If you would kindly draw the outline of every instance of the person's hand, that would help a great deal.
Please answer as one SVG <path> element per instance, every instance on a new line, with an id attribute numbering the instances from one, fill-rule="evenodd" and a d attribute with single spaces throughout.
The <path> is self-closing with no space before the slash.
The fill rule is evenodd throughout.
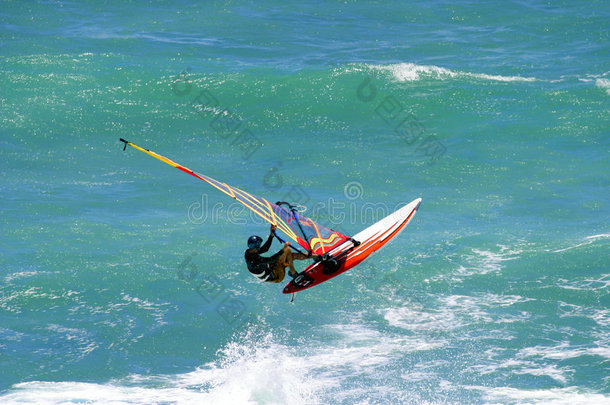
<path id="1" fill-rule="evenodd" d="M 285 242 L 284 245 L 285 249 L 286 248 L 290 246 L 290 242 Z"/>
<path id="2" fill-rule="evenodd" d="M 272 224 L 270 228 L 270 232 L 273 233 L 276 229 L 277 228 L 276 225 Z"/>

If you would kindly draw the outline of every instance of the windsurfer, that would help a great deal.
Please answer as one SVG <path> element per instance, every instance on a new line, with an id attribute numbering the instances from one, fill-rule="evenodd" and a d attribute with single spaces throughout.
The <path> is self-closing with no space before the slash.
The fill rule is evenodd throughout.
<path id="1" fill-rule="evenodd" d="M 295 269 L 293 263 L 294 260 L 305 260 L 310 258 L 314 258 L 318 255 L 307 255 L 300 253 L 291 252 L 290 247 L 290 243 L 286 242 L 280 251 L 269 257 L 264 257 L 260 255 L 266 253 L 270 248 L 274 235 L 275 225 L 271 225 L 270 234 L 266 242 L 262 244 L 263 239 L 259 236 L 253 235 L 248 240 L 248 248 L 245 252 L 245 258 L 248 269 L 253 275 L 263 281 L 275 283 L 279 283 L 284 279 L 286 267 L 290 268 L 289 275 L 294 278 L 298 274 Z"/>

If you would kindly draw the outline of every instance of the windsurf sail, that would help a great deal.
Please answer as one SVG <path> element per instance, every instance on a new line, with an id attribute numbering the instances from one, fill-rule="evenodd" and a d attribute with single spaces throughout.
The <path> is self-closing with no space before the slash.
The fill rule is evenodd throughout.
<path id="1" fill-rule="evenodd" d="M 238 188 L 230 186 L 205 175 L 197 173 L 161 155 L 132 143 L 121 138 L 120 141 L 124 143 L 124 150 L 128 145 L 207 183 L 239 202 L 269 223 L 274 225 L 287 237 L 298 244 L 308 252 L 317 255 L 324 255 L 334 248 L 352 239 L 347 236 L 317 223 L 301 214 L 290 204 L 283 202 L 273 203 L 265 199 L 253 195 Z"/>

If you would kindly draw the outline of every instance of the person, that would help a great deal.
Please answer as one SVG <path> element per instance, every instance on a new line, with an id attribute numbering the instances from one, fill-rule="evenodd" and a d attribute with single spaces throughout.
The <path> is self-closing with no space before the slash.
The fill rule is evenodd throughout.
<path id="1" fill-rule="evenodd" d="M 248 239 L 248 248 L 245 252 L 245 260 L 249 271 L 256 277 L 264 282 L 279 283 L 285 279 L 286 267 L 290 268 L 289 275 L 294 278 L 298 274 L 295 269 L 293 263 L 294 260 L 305 260 L 310 258 L 314 258 L 318 255 L 307 255 L 290 251 L 290 243 L 286 242 L 280 251 L 269 257 L 264 257 L 260 255 L 266 253 L 269 249 L 271 245 L 276 227 L 272 225 L 270 230 L 270 234 L 266 242 L 262 244 L 263 239 L 255 234 Z"/>

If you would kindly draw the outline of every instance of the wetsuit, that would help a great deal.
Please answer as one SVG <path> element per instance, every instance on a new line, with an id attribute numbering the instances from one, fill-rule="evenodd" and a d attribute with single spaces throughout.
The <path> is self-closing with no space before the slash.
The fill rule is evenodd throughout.
<path id="1" fill-rule="evenodd" d="M 258 249 L 250 249 L 246 250 L 244 255 L 248 269 L 253 275 L 263 281 L 272 282 L 277 279 L 274 273 L 274 267 L 284 251 L 281 250 L 275 254 L 269 257 L 265 257 L 261 256 L 262 253 L 266 253 L 269 249 L 272 243 L 273 235 L 270 235 L 267 241 Z"/>

